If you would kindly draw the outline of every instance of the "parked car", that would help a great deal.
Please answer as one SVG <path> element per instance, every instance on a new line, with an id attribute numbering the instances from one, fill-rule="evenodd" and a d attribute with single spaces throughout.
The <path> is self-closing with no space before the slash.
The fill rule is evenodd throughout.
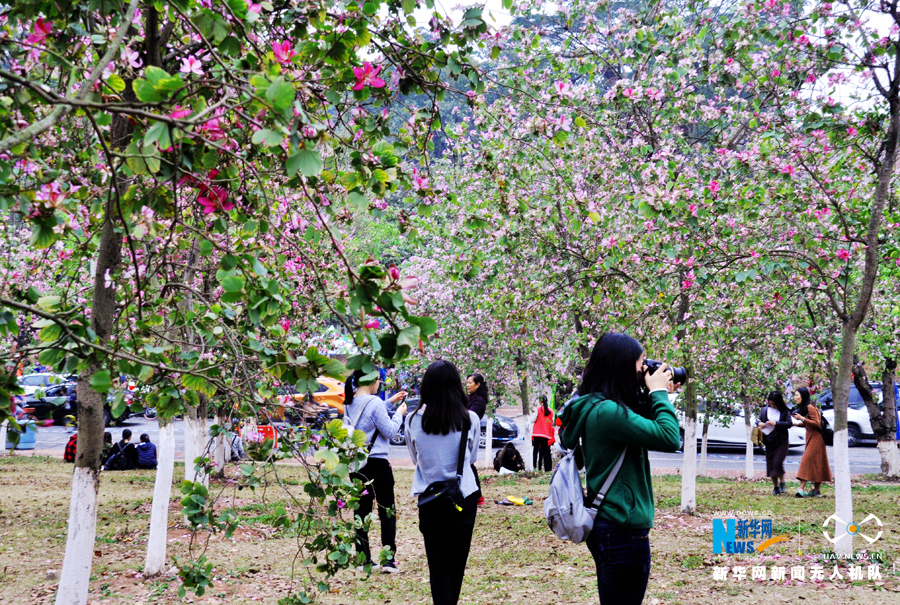
<path id="1" fill-rule="evenodd" d="M 23 409 L 39 420 L 53 419 L 54 424 L 65 424 L 65 415 L 76 415 L 69 403 L 69 395 L 75 391 L 75 385 L 71 383 L 65 383 L 38 387 L 43 389 L 44 397 L 38 398 L 33 392 L 24 396 Z"/>
<path id="2" fill-rule="evenodd" d="M 19 378 L 19 385 L 22 386 L 25 396 L 33 395 L 37 389 L 43 389 L 55 384 L 59 384 L 65 382 L 65 377 L 52 373 L 36 373 L 25 375 Z"/>
<path id="3" fill-rule="evenodd" d="M 746 447 L 747 439 L 743 405 L 732 405 L 729 412 L 731 417 L 729 423 L 721 416 L 710 422 L 707 434 L 707 443 L 709 447 Z M 789 431 L 789 447 L 805 447 L 805 429 L 798 427 L 792 427 Z M 698 450 L 702 443 L 702 432 L 705 413 L 698 410 L 697 440 Z M 684 412 L 676 408 L 677 415 L 679 419 L 681 442 L 679 450 L 683 452 L 684 442 Z M 752 417 L 751 426 L 755 424 L 757 417 Z M 669 397 L 674 399 L 674 395 Z"/>
<path id="4" fill-rule="evenodd" d="M 848 413 L 848 447 L 858 446 L 864 439 L 875 439 L 868 410 L 856 386 L 851 383 L 849 392 Z M 822 415 L 834 429 L 834 411 L 833 396 L 830 388 L 817 395 L 818 403 L 822 410 Z M 873 395 L 876 403 L 882 408 L 883 401 L 882 382 L 869 382 L 873 390 Z"/>

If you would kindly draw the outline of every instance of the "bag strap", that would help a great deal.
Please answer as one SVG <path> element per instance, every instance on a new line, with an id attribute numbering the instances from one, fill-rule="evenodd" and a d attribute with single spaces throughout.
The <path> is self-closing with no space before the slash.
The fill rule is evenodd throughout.
<path id="1" fill-rule="evenodd" d="M 619 457 L 614 467 L 603 485 L 600 489 L 591 505 L 592 508 L 599 509 L 603 502 L 609 489 L 614 481 L 624 461 L 628 447 L 626 446 L 622 453 Z"/>
<path id="2" fill-rule="evenodd" d="M 466 437 L 468 436 L 468 432 L 464 426 L 461 432 L 460 442 L 459 446 L 457 464 L 457 478 L 461 479 L 463 471 L 464 460 L 465 454 Z M 469 429 L 471 431 L 471 424 Z"/>
<path id="3" fill-rule="evenodd" d="M 363 414 L 370 404 L 373 398 L 379 401 L 383 401 L 378 398 L 374 396 L 370 395 L 370 399 L 365 402 L 362 406 L 357 416 L 355 421 L 351 423 L 355 429 L 356 425 L 357 426 Z M 377 439 L 379 435 L 379 430 L 376 424 L 375 429 L 372 437 L 367 446 L 367 453 L 372 450 Z"/>

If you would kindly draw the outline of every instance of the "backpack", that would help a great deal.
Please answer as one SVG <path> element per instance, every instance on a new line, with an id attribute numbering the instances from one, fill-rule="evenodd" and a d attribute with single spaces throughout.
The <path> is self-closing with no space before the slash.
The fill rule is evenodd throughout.
<path id="1" fill-rule="evenodd" d="M 123 450 L 119 450 L 110 456 L 107 460 L 104 468 L 108 471 L 128 470 L 129 464 Z"/>
<path id="2" fill-rule="evenodd" d="M 824 441 L 826 446 L 833 446 L 834 440 L 834 433 L 833 429 L 825 417 L 820 412 L 821 424 L 819 429 L 823 436 Z"/>
<path id="3" fill-rule="evenodd" d="M 544 514 L 549 527 L 559 538 L 576 543 L 584 542 L 592 530 L 597 512 L 622 465 L 627 451 L 627 445 L 590 506 L 585 505 L 585 495 L 575 458 L 575 450 L 569 451 L 557 465 L 551 477 L 548 497 L 544 502 Z"/>
<path id="4" fill-rule="evenodd" d="M 348 431 L 348 435 L 352 435 L 364 412 L 371 404 L 373 400 L 383 405 L 383 401 L 379 398 L 371 395 L 370 399 L 361 404 L 361 408 L 354 421 L 349 419 L 349 414 L 345 413 L 342 422 L 344 428 Z M 374 433 L 366 448 L 366 459 L 362 461 L 353 464 L 351 470 L 355 472 L 364 466 L 367 462 L 368 455 L 371 451 L 379 435 L 379 431 L 376 425 Z"/>

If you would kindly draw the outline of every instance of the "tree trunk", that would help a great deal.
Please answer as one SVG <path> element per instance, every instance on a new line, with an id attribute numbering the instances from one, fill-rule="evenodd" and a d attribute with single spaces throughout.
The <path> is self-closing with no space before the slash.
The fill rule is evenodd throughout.
<path id="1" fill-rule="evenodd" d="M 526 417 L 524 440 L 522 455 L 525 466 L 525 470 L 532 473 L 535 469 L 533 455 L 534 457 L 534 448 L 532 440 L 533 434 L 533 425 Z"/>
<path id="2" fill-rule="evenodd" d="M 6 453 L 7 430 L 8 426 L 8 420 L 4 420 L 0 425 L 0 455 L 5 455 Z"/>
<path id="3" fill-rule="evenodd" d="M 167 539 L 168 517 L 174 471 L 175 443 L 174 420 L 158 416 L 160 430 L 159 437 L 159 459 L 153 495 L 147 551 L 144 572 L 144 577 L 152 577 L 160 574 L 165 570 Z"/>
<path id="4" fill-rule="evenodd" d="M 878 439 L 878 447 L 882 462 L 882 474 L 887 478 L 893 480 L 900 478 L 900 453 L 897 442 L 897 404 L 895 396 L 895 373 L 897 365 L 896 361 L 891 358 L 886 358 L 882 378 L 882 384 L 884 416 L 884 423 L 888 428 L 884 440 Z"/>
<path id="5" fill-rule="evenodd" d="M 204 458 L 208 458 L 211 454 L 211 443 L 208 437 L 207 425 L 208 423 L 208 405 L 206 395 L 200 395 L 200 404 L 197 408 L 197 419 L 195 429 L 196 451 L 197 457 Z M 209 482 L 209 475 L 205 472 L 200 472 L 195 480 L 201 482 L 204 486 L 208 486 Z"/>
<path id="6" fill-rule="evenodd" d="M 703 425 L 702 437 L 701 452 L 698 471 L 698 475 L 702 476 L 706 476 L 707 451 L 708 447 L 708 432 L 709 424 L 705 417 Z"/>
<path id="7" fill-rule="evenodd" d="M 101 457 L 105 427 L 103 411 L 106 396 L 91 388 L 91 381 L 96 373 L 106 368 L 106 364 L 96 360 L 85 370 L 80 373 L 77 386 L 79 397 L 79 424 L 75 466 L 73 476 L 65 555 L 55 605 L 84 605 L 87 601 L 95 539 Z M 91 310 L 91 327 L 102 345 L 110 341 L 116 316 L 114 284 L 106 285 L 106 275 L 114 275 L 120 263 L 122 238 L 114 229 L 112 192 L 110 192 L 98 250 Z M 123 125 L 124 118 L 114 117 L 112 132 L 114 139 L 127 125 Z"/>
<path id="8" fill-rule="evenodd" d="M 754 457 L 754 446 L 752 442 L 752 430 L 753 426 L 751 416 L 750 400 L 746 393 L 746 389 L 742 385 L 741 397 L 743 408 L 746 433 L 745 470 L 745 477 L 751 480 L 755 478 Z"/>
<path id="9" fill-rule="evenodd" d="M 193 406 L 185 406 L 183 418 L 184 448 L 184 480 L 189 481 L 195 481 L 196 473 L 194 469 L 195 465 L 195 460 L 199 455 L 197 451 L 196 429 L 197 421 L 197 408 Z"/>
<path id="10" fill-rule="evenodd" d="M 517 356 L 517 366 L 520 376 L 520 397 L 522 405 L 522 411 L 523 415 L 528 416 L 530 413 L 530 407 L 528 373 L 527 364 L 521 352 L 519 352 Z"/>
<path id="11" fill-rule="evenodd" d="M 833 392 L 833 399 L 835 415 L 834 437 L 835 473 L 835 514 L 842 522 L 836 522 L 834 552 L 841 557 L 849 557 L 853 551 L 853 536 L 847 532 L 847 526 L 853 519 L 853 508 L 851 486 L 847 424 L 847 418 L 851 373 L 856 341 L 856 329 L 845 323 L 842 329 L 841 347 L 835 388 Z"/>
<path id="12" fill-rule="evenodd" d="M 696 453 L 697 413 L 696 390 L 693 378 L 692 364 L 687 363 L 688 380 L 685 390 L 685 413 L 684 458 L 682 470 L 681 493 L 681 513 L 692 515 L 696 513 Z"/>

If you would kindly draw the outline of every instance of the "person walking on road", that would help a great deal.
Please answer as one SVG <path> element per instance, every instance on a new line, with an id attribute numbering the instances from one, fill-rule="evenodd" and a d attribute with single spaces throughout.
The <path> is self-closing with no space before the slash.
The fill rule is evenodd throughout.
<path id="1" fill-rule="evenodd" d="M 370 485 L 359 498 L 359 505 L 354 513 L 356 518 L 365 519 L 371 512 L 377 502 L 383 548 L 390 550 L 391 558 L 378 568 L 385 573 L 395 573 L 399 571 L 396 561 L 396 512 L 394 492 L 394 476 L 388 458 L 390 450 L 390 440 L 396 435 L 403 423 L 407 408 L 405 403 L 399 404 L 392 418 L 388 414 L 384 404 L 378 394 L 381 383 L 380 377 L 367 384 L 359 383 L 365 374 L 362 370 L 356 370 L 345 383 L 345 401 L 350 402 L 345 409 L 345 416 L 355 419 L 354 428 L 366 433 L 366 442 L 372 444 L 367 461 L 363 467 L 351 474 L 351 478 Z M 356 531 L 356 551 L 365 555 L 365 565 L 374 565 L 372 559 L 368 531 L 361 528 Z M 388 399 L 389 403 L 396 403 L 407 395 L 402 390 Z"/>
<path id="2" fill-rule="evenodd" d="M 773 497 L 785 493 L 784 475 L 785 475 L 784 463 L 789 447 L 789 430 L 792 424 L 790 413 L 780 392 L 772 391 L 767 398 L 766 405 L 762 409 L 757 420 L 757 426 L 763 433 L 763 441 L 765 449 L 767 476 L 772 479 L 773 487 Z"/>
<path id="3" fill-rule="evenodd" d="M 596 565 L 600 605 L 641 605 L 646 591 L 651 563 L 649 532 L 654 524 L 654 503 L 648 450 L 675 452 L 680 448 L 679 422 L 668 395 L 676 387 L 672 383 L 672 372 L 665 363 L 651 374 L 644 363 L 645 355 L 640 343 L 629 335 L 609 332 L 603 335 L 593 349 L 578 390 L 579 398 L 566 405 L 560 414 L 564 428 L 559 435 L 563 448 L 571 449 L 582 441 L 588 492 L 586 502 L 592 502 L 617 463 L 621 465 L 595 518 L 593 528 L 586 541 Z M 644 397 L 643 386 L 650 392 Z"/>
<path id="4" fill-rule="evenodd" d="M 407 446 L 412 460 L 416 466 L 411 494 L 417 497 L 423 494 L 431 483 L 456 480 L 461 447 L 463 448 L 462 475 L 459 487 L 462 500 L 459 504 L 444 496 L 421 504 L 419 508 L 419 527 L 424 539 L 432 598 L 435 605 L 454 605 L 458 603 L 471 544 L 477 510 L 478 489 L 471 464 L 477 456 L 480 437 L 479 419 L 476 413 L 467 409 L 461 378 L 457 369 L 451 362 L 441 360 L 430 364 L 422 380 L 421 406 L 406 419 Z"/>
<path id="5" fill-rule="evenodd" d="M 529 420 L 533 425 L 532 433 L 533 455 L 533 467 L 535 471 L 544 470 L 548 472 L 552 470 L 551 446 L 555 441 L 553 424 L 554 416 L 548 405 L 546 396 L 542 395 L 540 399 L 541 404 L 536 407 Z"/>
<path id="6" fill-rule="evenodd" d="M 795 495 L 799 498 L 812 497 L 822 497 L 820 490 L 821 483 L 831 481 L 832 477 L 822 430 L 822 416 L 820 411 L 810 400 L 808 388 L 802 387 L 794 391 L 793 400 L 797 405 L 797 413 L 792 415 L 798 426 L 804 426 L 806 430 L 806 445 L 797 474 L 797 478 L 800 482 L 800 488 Z M 806 492 L 806 485 L 809 481 L 815 485 L 812 491 Z"/>

